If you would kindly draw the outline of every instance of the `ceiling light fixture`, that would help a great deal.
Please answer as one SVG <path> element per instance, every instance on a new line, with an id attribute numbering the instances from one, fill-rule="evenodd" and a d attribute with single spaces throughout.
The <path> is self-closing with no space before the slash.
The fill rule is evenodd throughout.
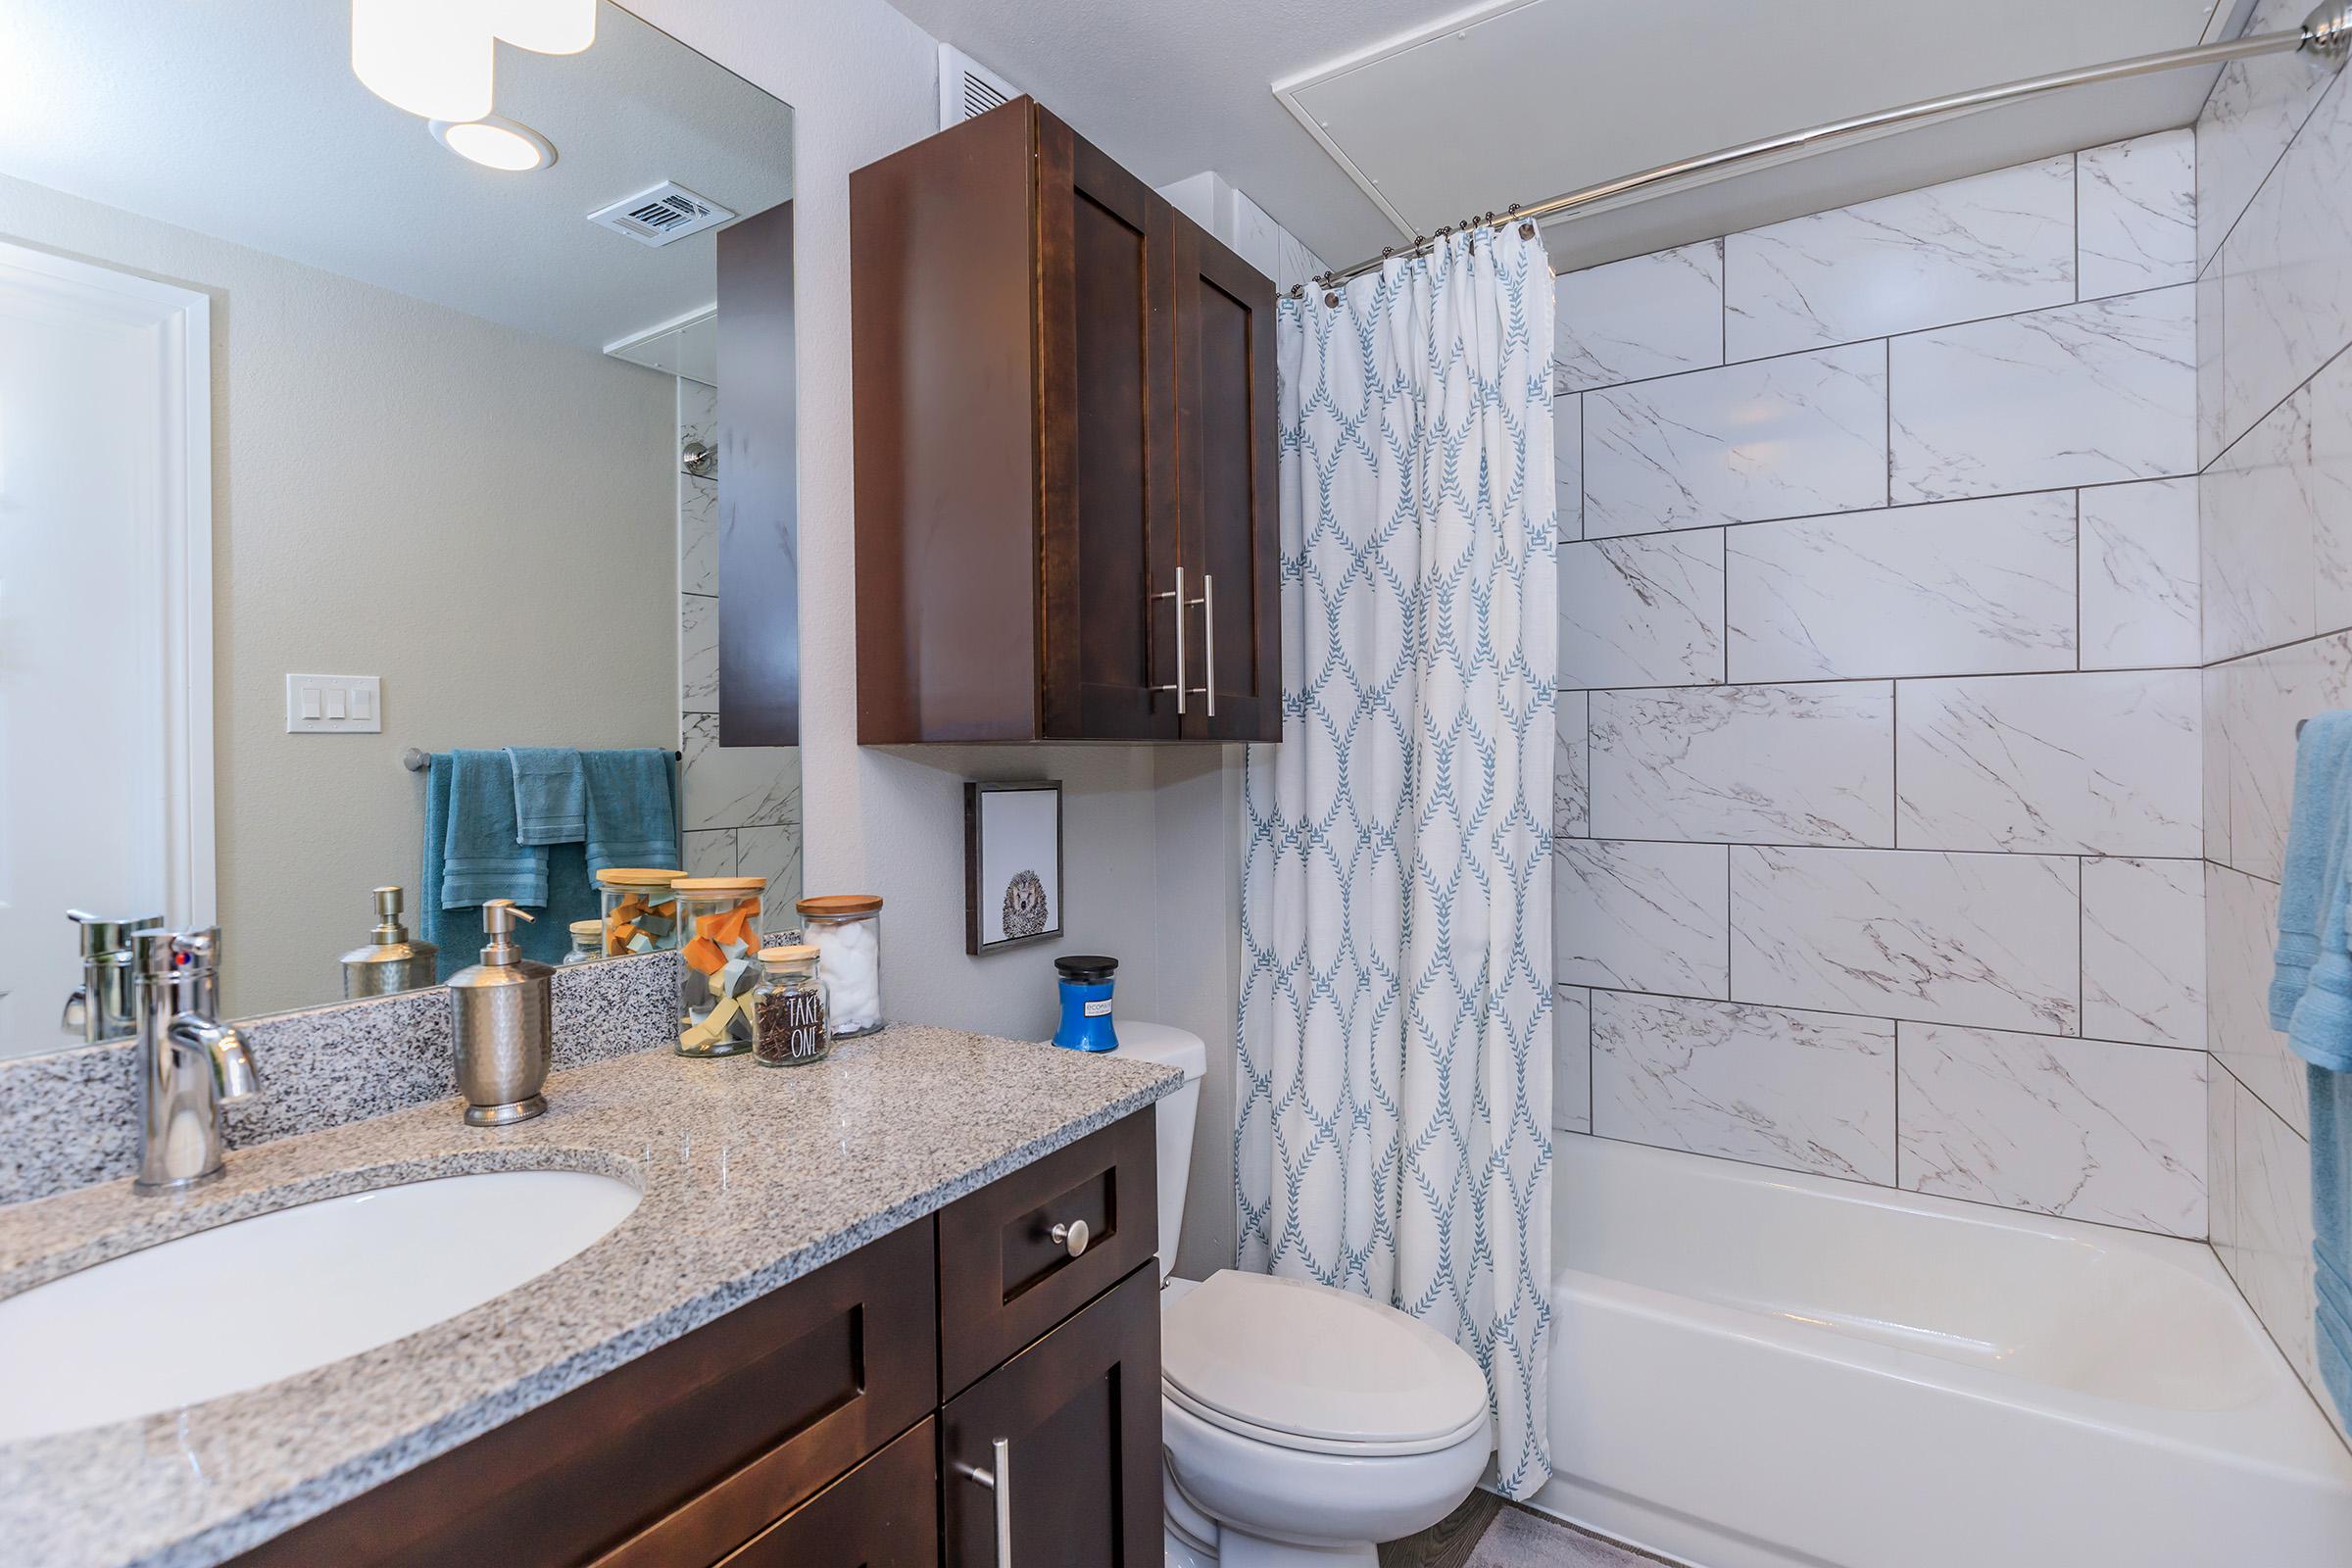
<path id="1" fill-rule="evenodd" d="M 495 35 L 516 46 L 542 54 L 566 55 L 584 51 L 595 41 L 597 0 L 490 0 L 478 9 Z"/>
<path id="2" fill-rule="evenodd" d="M 482 121 L 492 110 L 496 39 L 542 54 L 566 55 L 586 50 L 595 39 L 598 0 L 352 0 L 352 62 L 356 76 L 377 96 L 419 117 L 461 124 Z"/>
<path id="3" fill-rule="evenodd" d="M 482 167 L 504 172 L 530 172 L 552 165 L 558 158 L 553 143 L 534 129 L 502 116 L 488 115 L 469 122 L 457 122 L 436 119 L 430 122 L 430 134 L 453 152 Z"/>
<path id="4" fill-rule="evenodd" d="M 460 122 L 475 121 L 490 113 L 493 103 L 494 41 L 491 33 L 467 0 L 352 0 L 352 62 L 355 74 L 373 93 L 399 108 L 427 119 Z"/>

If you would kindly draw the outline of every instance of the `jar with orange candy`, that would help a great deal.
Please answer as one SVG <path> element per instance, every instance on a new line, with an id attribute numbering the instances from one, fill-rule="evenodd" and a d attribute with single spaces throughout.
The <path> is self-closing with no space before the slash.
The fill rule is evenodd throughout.
<path id="1" fill-rule="evenodd" d="M 677 869 L 609 867 L 594 875 L 600 898 L 603 923 L 603 956 L 614 957 L 674 949 L 679 943 L 677 913 L 669 889 L 685 875 Z"/>
<path id="2" fill-rule="evenodd" d="M 729 1056 L 751 1051 L 755 1039 L 752 992 L 761 975 L 757 956 L 760 948 L 765 880 L 755 877 L 681 878 L 671 884 L 681 944 L 681 1003 L 676 1054 L 690 1057 Z"/>

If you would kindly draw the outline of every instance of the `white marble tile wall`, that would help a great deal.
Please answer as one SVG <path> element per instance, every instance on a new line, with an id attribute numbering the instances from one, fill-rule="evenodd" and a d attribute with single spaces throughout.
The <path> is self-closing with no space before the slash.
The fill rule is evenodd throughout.
<path id="1" fill-rule="evenodd" d="M 2212 1231 L 2217 1253 L 2283 1352 L 2352 1444 L 2352 1412 L 2333 1408 L 2314 1370 L 2308 1108 L 2304 1067 L 2269 1026 L 2267 1001 L 2299 719 L 2352 704 L 2352 98 L 2342 78 L 2284 56 L 2236 64 L 2224 73 L 2197 125 L 2200 503 L 2205 724 L 2208 1047 L 2215 1068 L 2210 1123 Z M 2306 8 L 2299 0 L 2261 0 L 2248 26 L 2259 31 L 2294 25 Z"/>
<path id="2" fill-rule="evenodd" d="M 2192 138 L 2179 131 L 1980 176 L 1560 279 L 1560 386 L 1576 403 L 1562 450 L 1584 544 L 1562 551 L 1556 973 L 1585 1034 L 1563 1045 L 1557 1126 L 1785 1167 L 2201 1237 L 2207 1228 L 2206 821 L 2205 777 L 2206 698 L 2200 641 Z"/>
<path id="3" fill-rule="evenodd" d="M 769 880 L 772 900 L 781 907 L 800 896 L 802 840 L 798 754 L 791 748 L 719 748 L 717 482 L 680 470 L 678 499 L 682 832 L 687 871 L 696 875 L 761 875 Z M 681 448 L 689 441 L 715 442 L 717 390 L 699 381 L 678 379 L 678 429 Z"/>
<path id="4" fill-rule="evenodd" d="M 2193 285 L 2180 285 L 1894 338 L 1888 375 L 1894 388 L 1891 479 L 1892 500 L 1910 502 L 2191 474 L 2196 467 L 2196 349 Z"/>
<path id="5" fill-rule="evenodd" d="M 1592 995 L 1592 1127 L 1598 1135 L 1889 1185 L 1895 1175 L 1894 1024 L 1884 1020 L 1603 991 Z"/>
<path id="6" fill-rule="evenodd" d="M 1728 358 L 1741 360 L 1882 337 L 1971 319 L 2014 314 L 2076 301 L 2076 159 L 2066 156 L 1908 192 L 1736 234 L 1724 242 Z"/>

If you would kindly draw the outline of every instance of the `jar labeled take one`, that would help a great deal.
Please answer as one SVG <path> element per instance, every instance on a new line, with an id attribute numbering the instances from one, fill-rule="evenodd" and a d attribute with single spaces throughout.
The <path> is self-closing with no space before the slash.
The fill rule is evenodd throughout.
<path id="1" fill-rule="evenodd" d="M 827 993 L 833 1038 L 842 1039 L 868 1035 L 883 1028 L 884 1018 L 880 990 L 879 918 L 884 900 L 873 895 L 840 895 L 801 898 L 796 906 L 804 922 L 808 941 L 821 954 L 821 976 Z"/>
<path id="2" fill-rule="evenodd" d="M 819 976 L 820 950 L 808 944 L 767 948 L 759 954 L 762 973 L 752 994 L 755 1060 L 766 1066 L 798 1065 L 824 1058 L 830 1048 L 825 989 Z"/>

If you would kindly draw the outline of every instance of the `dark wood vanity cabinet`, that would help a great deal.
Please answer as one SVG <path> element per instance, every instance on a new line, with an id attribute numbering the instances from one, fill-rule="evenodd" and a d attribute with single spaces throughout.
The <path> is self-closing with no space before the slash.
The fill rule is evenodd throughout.
<path id="1" fill-rule="evenodd" d="M 1159 1562 L 1161 1461 L 1153 1112 L 1147 1107 L 353 1498 L 235 1559 L 240 1568 L 998 1568 L 996 1499 L 1006 1498 L 1014 1564 L 1146 1565 Z M 1089 1239 L 1075 1250 L 1054 1231 L 1082 1223 Z"/>
<path id="2" fill-rule="evenodd" d="M 1035 102 L 1023 97 L 852 174 L 859 742 L 866 744 L 964 741 L 1239 741 L 1279 739 L 1274 287 L 1265 277 Z"/>

